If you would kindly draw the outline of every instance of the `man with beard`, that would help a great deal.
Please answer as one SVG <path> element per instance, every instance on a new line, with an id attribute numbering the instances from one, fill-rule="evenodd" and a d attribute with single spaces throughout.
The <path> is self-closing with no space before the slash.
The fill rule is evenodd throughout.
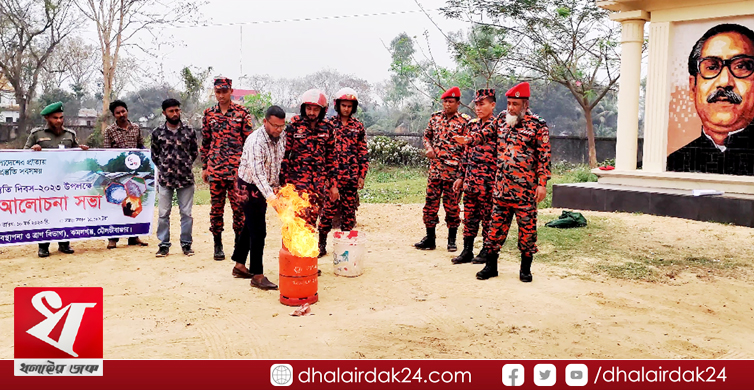
<path id="1" fill-rule="evenodd" d="M 694 172 L 739 175 L 754 175 L 754 130 L 751 125 L 754 117 L 754 32 L 748 28 L 735 24 L 721 24 L 707 31 L 695 44 L 689 56 L 688 62 L 690 94 L 702 123 L 701 135 L 690 143 L 669 155 L 667 161 L 667 171 Z"/>
<path id="2" fill-rule="evenodd" d="M 519 277 L 522 282 L 532 282 L 531 266 L 533 255 L 537 252 L 536 239 L 537 204 L 546 198 L 546 186 L 550 176 L 550 155 L 549 132 L 545 121 L 529 111 L 530 85 L 524 82 L 515 86 L 506 93 L 507 101 L 507 111 L 501 114 L 495 126 L 489 126 L 476 133 L 472 133 L 467 137 L 454 137 L 459 144 L 479 145 L 496 138 L 497 142 L 497 169 L 494 192 L 494 205 L 491 224 L 490 243 L 484 243 L 487 250 L 486 266 L 475 276 L 481 281 L 498 276 L 497 264 L 500 250 L 506 239 L 514 214 L 519 228 L 518 247 L 521 253 L 521 264 Z"/>
<path id="3" fill-rule="evenodd" d="M 463 190 L 464 220 L 464 228 L 463 232 L 464 246 L 460 255 L 452 260 L 452 264 L 460 264 L 472 262 L 476 264 L 486 263 L 486 250 L 485 246 L 475 259 L 473 252 L 474 241 L 479 230 L 480 221 L 482 225 L 482 235 L 484 243 L 489 241 L 491 214 L 493 205 L 492 196 L 495 177 L 497 168 L 496 159 L 496 143 L 494 139 L 490 139 L 480 145 L 467 147 L 463 159 L 463 165 L 464 177 L 456 180 L 453 187 L 454 193 Z M 493 115 L 496 104 L 495 89 L 481 89 L 476 92 L 475 102 L 475 110 L 478 117 L 471 120 L 466 127 L 466 133 L 477 133 L 486 127 L 494 126 L 495 119 Z"/>
<path id="4" fill-rule="evenodd" d="M 128 118 L 128 108 L 126 103 L 120 100 L 116 100 L 110 103 L 109 108 L 115 119 L 115 123 L 107 127 L 104 132 L 103 139 L 103 148 L 132 149 L 144 149 L 144 144 L 142 135 L 139 126 L 131 122 Z M 142 241 L 137 237 L 128 237 L 128 246 L 147 246 L 148 244 Z M 110 238 L 106 249 L 113 249 L 117 247 L 118 238 Z"/>
<path id="5" fill-rule="evenodd" d="M 336 93 L 334 101 L 336 116 L 330 118 L 330 124 L 334 130 L 335 144 L 335 156 L 338 166 L 336 177 L 338 187 L 339 199 L 335 201 L 325 200 L 325 204 L 319 225 L 319 257 L 323 257 L 326 253 L 327 236 L 332 228 L 332 222 L 337 212 L 341 213 L 340 227 L 341 231 L 351 231 L 356 225 L 356 211 L 359 205 L 358 190 L 363 188 L 369 164 L 365 130 L 362 123 L 352 116 L 358 109 L 358 99 L 356 91 L 350 88 L 343 88 Z"/>
<path id="6" fill-rule="evenodd" d="M 40 113 L 44 118 L 46 122 L 46 126 L 33 129 L 30 133 L 26 143 L 23 149 L 30 149 L 34 151 L 40 151 L 44 149 L 58 149 L 79 148 L 83 150 L 88 150 L 88 145 L 79 145 L 75 132 L 63 127 L 64 115 L 62 102 L 56 102 L 45 107 Z M 50 256 L 49 248 L 50 243 L 38 243 L 38 256 L 43 258 Z M 58 250 L 62 253 L 69 254 L 73 254 L 75 250 L 70 247 L 70 242 L 58 242 Z"/>
<path id="7" fill-rule="evenodd" d="M 301 216 L 313 229 L 317 229 L 317 219 L 325 197 L 329 196 L 330 201 L 335 201 L 339 196 L 336 175 L 338 164 L 335 158 L 335 141 L 331 124 L 324 119 L 327 108 L 327 99 L 323 92 L 316 89 L 310 89 L 301 96 L 300 114 L 293 117 L 285 131 L 285 153 L 281 164 L 280 179 L 281 186 L 292 184 L 299 193 L 307 194 L 311 205 Z"/>
<path id="8" fill-rule="evenodd" d="M 423 209 L 423 220 L 426 230 L 426 235 L 420 242 L 413 244 L 415 248 L 422 250 L 434 250 L 436 246 L 436 226 L 439 222 L 438 212 L 441 200 L 445 211 L 445 221 L 449 229 L 447 249 L 449 253 L 457 251 L 456 242 L 457 229 L 460 225 L 460 213 L 459 208 L 460 192 L 452 190 L 454 182 L 463 175 L 461 161 L 465 146 L 452 142 L 453 137 L 464 134 L 466 124 L 470 118 L 466 115 L 458 112 L 461 94 L 459 87 L 451 87 L 441 97 L 444 110 L 432 114 L 424 134 L 423 141 L 427 156 L 430 160 L 425 205 Z"/>
<path id="9" fill-rule="evenodd" d="M 242 204 L 235 190 L 237 174 L 244 143 L 253 130 L 251 116 L 246 108 L 231 101 L 232 90 L 232 80 L 220 76 L 214 79 L 214 92 L 218 103 L 204 111 L 202 131 L 201 157 L 202 163 L 202 179 L 209 183 L 211 200 L 210 221 L 210 230 L 214 238 L 214 259 L 220 261 L 225 259 L 225 254 L 223 250 L 222 235 L 224 228 L 224 213 L 226 197 L 230 198 L 233 217 L 233 229 L 235 233 L 236 241 L 243 227 L 243 209 Z"/>
<path id="10" fill-rule="evenodd" d="M 194 176 L 192 170 L 193 163 L 198 155 L 198 144 L 194 130 L 181 121 L 180 102 L 174 99 L 167 99 L 162 104 L 163 114 L 167 121 L 152 132 L 151 143 L 152 159 L 158 172 L 158 218 L 157 237 L 160 241 L 156 257 L 164 257 L 169 254 L 170 242 L 170 215 L 172 207 L 173 194 L 176 193 L 181 218 L 180 223 L 181 229 L 180 242 L 184 255 L 191 256 L 195 253 L 191 248 L 192 242 L 192 231 L 193 223 L 192 212 L 194 189 Z"/>

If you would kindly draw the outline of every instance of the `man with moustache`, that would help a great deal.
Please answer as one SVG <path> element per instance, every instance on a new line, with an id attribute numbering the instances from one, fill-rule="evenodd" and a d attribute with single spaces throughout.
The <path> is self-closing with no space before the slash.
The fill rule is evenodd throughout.
<path id="1" fill-rule="evenodd" d="M 338 163 L 335 157 L 335 140 L 331 124 L 325 120 L 325 116 L 328 104 L 326 96 L 320 90 L 310 89 L 301 96 L 300 114 L 292 118 L 285 131 L 285 153 L 281 164 L 280 179 L 281 186 L 292 184 L 299 193 L 308 195 L 311 207 L 304 211 L 301 216 L 315 231 L 317 227 L 317 220 L 326 196 L 333 202 L 339 198 L 338 186 L 336 178 Z"/>
<path id="2" fill-rule="evenodd" d="M 198 146 L 196 134 L 192 128 L 184 124 L 181 120 L 180 102 L 173 98 L 163 101 L 162 107 L 166 122 L 152 132 L 151 141 L 152 159 L 158 172 L 158 216 L 157 237 L 160 241 L 156 257 L 164 257 L 169 254 L 170 242 L 170 216 L 174 192 L 177 199 L 180 212 L 180 225 L 181 229 L 180 242 L 184 255 L 193 257 L 192 242 L 192 233 L 193 223 L 192 212 L 194 189 L 193 163 L 198 155 Z"/>
<path id="3" fill-rule="evenodd" d="M 79 148 L 83 150 L 88 150 L 88 145 L 79 145 L 75 131 L 68 129 L 63 126 L 64 122 L 64 112 L 62 102 L 56 102 L 45 107 L 40 113 L 45 119 L 46 126 L 33 129 L 30 133 L 26 143 L 23 149 L 30 149 L 34 151 L 40 151 L 44 149 L 58 149 Z M 50 243 L 38 243 L 38 256 L 42 258 L 50 256 L 49 248 Z M 58 243 L 58 249 L 61 253 L 68 254 L 73 254 L 75 250 L 70 247 L 70 242 L 67 241 Z"/>
<path id="4" fill-rule="evenodd" d="M 536 225 L 537 217 L 537 204 L 546 198 L 546 185 L 551 176 L 550 169 L 550 154 L 549 131 L 545 121 L 529 111 L 530 85 L 525 82 L 515 86 L 506 92 L 507 102 L 507 110 L 501 114 L 495 126 L 489 126 L 476 133 L 453 138 L 460 144 L 480 145 L 491 139 L 496 139 L 497 147 L 497 169 L 494 192 L 494 205 L 491 224 L 490 242 L 485 244 L 487 255 L 485 267 L 476 274 L 477 279 L 484 280 L 498 276 L 497 264 L 500 250 L 506 239 L 514 214 L 519 228 L 518 247 L 521 253 L 521 263 L 519 277 L 522 282 L 532 282 L 531 267 L 533 256 L 538 250 L 536 245 L 537 237 Z"/>
<path id="5" fill-rule="evenodd" d="M 463 166 L 464 176 L 456 180 L 453 187 L 453 191 L 459 193 L 463 189 L 464 223 L 464 228 L 463 232 L 464 246 L 460 255 L 452 260 L 452 264 L 460 264 L 472 262 L 476 264 L 485 263 L 487 250 L 483 247 L 476 259 L 473 254 L 474 241 L 479 230 L 480 221 L 482 225 L 482 235 L 484 243 L 489 241 L 491 214 L 493 205 L 492 198 L 495 176 L 497 168 L 496 159 L 496 143 L 493 138 L 480 145 L 467 147 L 463 159 Z M 474 100 L 476 113 L 478 117 L 471 120 L 466 127 L 466 133 L 479 133 L 484 127 L 493 126 L 495 119 L 493 115 L 496 104 L 495 89 L 479 89 Z"/>
<path id="6" fill-rule="evenodd" d="M 144 142 L 140 127 L 128 119 L 128 108 L 126 103 L 120 100 L 116 100 L 110 103 L 109 108 L 115 119 L 116 122 L 106 128 L 103 135 L 103 148 L 132 149 L 145 149 Z M 128 237 L 128 246 L 147 246 L 148 244 L 140 240 L 139 237 Z M 111 238 L 108 242 L 107 249 L 113 249 L 117 247 L 118 238 Z"/>
<path id="7" fill-rule="evenodd" d="M 707 31 L 695 44 L 689 56 L 688 62 L 690 94 L 702 123 L 701 135 L 690 143 L 669 155 L 667 161 L 667 171 L 694 172 L 754 176 L 754 130 L 751 125 L 754 118 L 754 46 L 754 31 L 746 27 L 735 24 L 721 24 Z"/>
<path id="8" fill-rule="evenodd" d="M 335 95 L 334 104 L 337 115 L 329 119 L 335 138 L 335 157 L 338 163 L 338 169 L 336 175 L 338 186 L 339 199 L 335 201 L 325 200 L 324 208 L 319 223 L 319 257 L 323 257 L 327 253 L 326 248 L 328 234 L 332 228 L 332 222 L 337 212 L 341 211 L 341 220 L 340 227 L 341 231 L 351 231 L 356 225 L 356 211 L 359 205 L 359 199 L 358 190 L 363 188 L 369 164 L 365 130 L 362 122 L 352 116 L 358 110 L 358 97 L 356 91 L 350 88 L 341 88 Z"/>
<path id="9" fill-rule="evenodd" d="M 456 242 L 457 230 L 461 223 L 459 206 L 460 192 L 452 190 L 455 181 L 463 176 L 461 161 L 465 146 L 457 144 L 452 141 L 454 136 L 462 135 L 469 118 L 467 114 L 461 114 L 458 110 L 460 104 L 461 92 L 458 87 L 452 87 L 443 93 L 441 97 L 443 110 L 433 113 L 424 132 L 423 142 L 427 156 L 430 160 L 425 204 L 423 210 L 423 220 L 426 230 L 426 235 L 414 247 L 421 250 L 434 250 L 436 246 L 436 226 L 439 222 L 438 212 L 441 200 L 445 211 L 445 221 L 449 229 L 447 249 L 449 253 L 457 250 Z"/>
<path id="10" fill-rule="evenodd" d="M 250 114 L 246 108 L 231 101 L 232 91 L 232 80 L 218 75 L 214 81 L 214 92 L 218 103 L 204 111 L 202 130 L 202 143 L 201 147 L 202 175 L 203 180 L 209 183 L 211 200 L 210 221 L 210 230 L 214 238 L 214 260 L 220 261 L 225 259 L 222 240 L 222 233 L 224 229 L 224 213 L 226 198 L 229 198 L 233 216 L 233 229 L 237 238 L 243 227 L 243 209 L 240 200 L 235 192 L 237 172 L 244 143 L 253 130 Z"/>

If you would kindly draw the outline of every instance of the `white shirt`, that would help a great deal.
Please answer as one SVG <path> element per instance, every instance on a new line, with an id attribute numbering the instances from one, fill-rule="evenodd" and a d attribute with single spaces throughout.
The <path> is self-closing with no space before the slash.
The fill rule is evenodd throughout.
<path id="1" fill-rule="evenodd" d="M 253 132 L 245 141 L 238 171 L 239 178 L 248 183 L 253 183 L 262 193 L 266 200 L 275 196 L 273 188 L 279 188 L 279 175 L 282 161 L 285 150 L 285 131 L 283 131 L 276 142 L 273 141 L 262 126 Z"/>

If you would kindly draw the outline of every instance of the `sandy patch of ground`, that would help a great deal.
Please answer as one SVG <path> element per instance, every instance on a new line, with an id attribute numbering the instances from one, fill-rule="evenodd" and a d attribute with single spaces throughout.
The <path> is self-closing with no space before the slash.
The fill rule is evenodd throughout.
<path id="1" fill-rule="evenodd" d="M 213 262 L 211 234 L 207 233 L 209 206 L 194 206 L 196 257 L 184 257 L 176 244 L 168 258 L 155 258 L 156 238 L 152 237 L 148 248 L 121 247 L 107 251 L 104 240 L 74 242 L 75 256 L 54 254 L 46 260 L 36 258 L 36 246 L 0 247 L 0 359 L 13 358 L 13 288 L 19 286 L 102 286 L 105 294 L 105 358 L 754 358 L 754 314 L 751 246 L 754 229 L 642 215 L 585 212 L 594 226 L 578 248 L 565 248 L 569 241 L 544 240 L 548 237 L 567 237 L 570 232 L 541 234 L 541 251 L 534 265 L 534 283 L 525 284 L 518 282 L 515 243 L 509 241 L 500 257 L 500 277 L 481 282 L 473 278 L 481 265 L 450 265 L 452 255 L 443 248 L 447 230 L 438 227 L 438 251 L 418 252 L 410 246 L 422 237 L 421 205 L 389 205 L 365 204 L 359 213 L 360 228 L 369 236 L 367 272 L 356 279 L 333 276 L 331 256 L 320 259 L 319 302 L 313 306 L 313 317 L 289 317 L 291 309 L 278 303 L 278 293 L 253 290 L 245 280 L 231 278 L 232 261 Z M 278 219 L 270 214 L 265 265 L 268 276 L 276 282 L 280 236 Z M 655 273 L 651 278 L 615 278 L 611 271 L 633 262 Z M 712 263 L 709 267 L 683 268 L 688 254 Z M 541 211 L 540 232 L 544 221 L 560 213 L 559 209 Z M 660 262 L 678 256 L 679 267 L 664 267 Z M 173 214 L 173 238 L 178 236 L 178 216 Z M 233 238 L 229 233 L 225 239 L 227 253 Z M 723 261 L 727 266 L 715 268 L 714 260 Z"/>

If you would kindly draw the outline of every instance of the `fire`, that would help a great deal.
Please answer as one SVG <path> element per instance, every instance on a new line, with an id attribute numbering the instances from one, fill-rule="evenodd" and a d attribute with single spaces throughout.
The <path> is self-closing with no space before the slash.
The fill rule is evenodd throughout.
<path id="1" fill-rule="evenodd" d="M 278 215 L 283 224 L 282 229 L 283 244 L 292 255 L 299 257 L 304 257 L 308 258 L 317 257 L 318 253 L 318 238 L 313 226 L 308 225 L 299 215 L 306 209 L 310 207 L 309 197 L 307 193 L 299 194 L 293 185 L 289 184 L 280 189 L 277 200 L 277 206 Z"/>

